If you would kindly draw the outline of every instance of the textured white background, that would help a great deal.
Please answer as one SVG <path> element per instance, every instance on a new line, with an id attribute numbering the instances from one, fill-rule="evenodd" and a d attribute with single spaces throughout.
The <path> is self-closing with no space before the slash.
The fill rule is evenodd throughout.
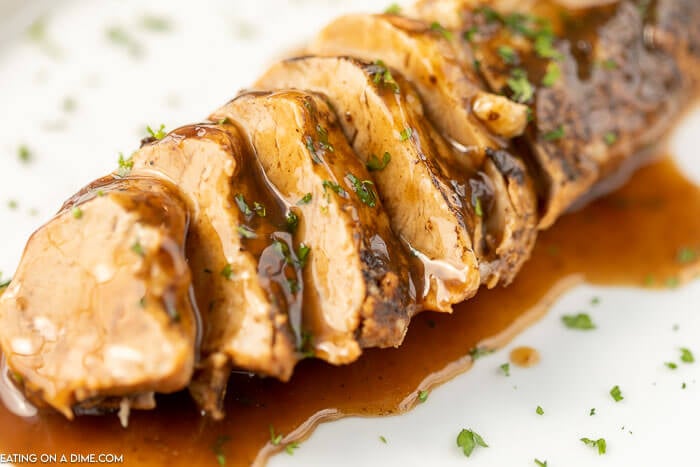
<path id="1" fill-rule="evenodd" d="M 312 0 L 282 1 L 131 1 L 0 2 L 0 271 L 11 277 L 28 235 L 57 210 L 62 201 L 85 184 L 115 168 L 118 153 L 135 150 L 147 124 L 171 127 L 201 119 L 247 84 L 275 58 L 299 46 L 332 17 L 347 11 L 379 11 L 387 5 L 367 0 L 349 2 Z M 700 414 L 700 362 L 670 371 L 662 363 L 678 359 L 680 346 L 690 347 L 700 358 L 700 281 L 679 290 L 666 292 L 580 287 L 563 297 L 543 320 L 525 332 L 503 351 L 480 360 L 473 370 L 431 393 L 428 401 L 405 416 L 377 419 L 348 419 L 324 425 L 290 457 L 284 453 L 271 460 L 271 466 L 376 465 L 535 466 L 534 459 L 547 460 L 550 467 L 603 466 L 698 466 L 697 427 Z M 700 181 L 700 112 L 693 113 L 673 137 L 673 150 L 688 173 Z M 524 344 L 535 346 L 542 354 L 542 364 L 530 370 L 513 369 L 509 379 L 497 372 L 511 347 Z M 454 442 L 462 427 L 476 429 L 490 445 L 465 459 Z M 562 314 L 589 310 L 599 329 L 583 334 L 567 330 L 559 323 Z M 117 26 L 138 42 L 143 54 L 139 59 L 106 38 L 106 29 Z M 45 14 L 47 46 L 27 40 L 23 30 L 37 14 Z M 139 25 L 144 13 L 169 18 L 171 30 L 162 34 L 145 30 Z M 579 441 L 582 436 L 608 439 L 608 453 L 602 457 Z M 24 143 L 32 150 L 33 162 L 22 165 L 17 156 L 18 147 Z M 622 388 L 625 400 L 615 404 L 607 391 L 616 384 Z M 75 101 L 75 110 L 67 113 L 62 106 L 67 97 Z M 603 300 L 596 308 L 588 304 L 593 295 Z M 534 413 L 537 404 L 545 409 L 543 417 Z M 17 203 L 16 210 L 7 206 L 11 199 Z M 588 416 L 593 406 L 597 415 Z"/>

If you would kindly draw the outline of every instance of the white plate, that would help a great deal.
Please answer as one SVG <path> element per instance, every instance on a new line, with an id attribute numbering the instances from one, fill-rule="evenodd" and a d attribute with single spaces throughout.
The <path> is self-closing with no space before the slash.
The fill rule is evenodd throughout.
<path id="1" fill-rule="evenodd" d="M 627 289 L 580 287 L 565 295 L 542 321 L 525 332 L 504 350 L 479 361 L 474 369 L 431 393 L 428 401 L 405 416 L 373 419 L 347 419 L 324 425 L 291 456 L 277 455 L 269 465 L 417 465 L 534 466 L 534 459 L 548 460 L 548 466 L 697 466 L 697 418 L 700 413 L 700 364 L 684 365 L 672 373 L 662 363 L 678 358 L 678 347 L 687 346 L 700 354 L 700 281 L 676 291 L 656 292 Z M 384 7 L 370 0 L 348 2 L 311 0 L 237 2 L 152 0 L 147 6 L 136 0 L 54 3 L 47 17 L 48 46 L 27 41 L 21 32 L 43 4 L 0 1 L 0 38 L 16 37 L 0 47 L 0 241 L 0 268 L 8 278 L 15 268 L 29 234 L 56 211 L 61 202 L 86 183 L 114 169 L 119 152 L 128 153 L 136 148 L 147 124 L 171 127 L 201 119 L 247 84 L 274 58 L 296 47 L 335 15 L 354 10 L 375 11 Z M 673 151 L 689 174 L 700 181 L 700 163 L 695 156 L 700 143 L 700 111 L 688 117 L 673 139 Z M 497 366 L 506 361 L 508 349 L 521 344 L 533 344 L 542 354 L 542 364 L 529 370 L 513 370 L 510 379 L 498 374 Z M 599 328 L 595 333 L 563 332 L 559 315 L 585 307 L 593 295 L 601 297 L 601 304 L 592 312 Z M 466 460 L 454 443 L 461 427 L 476 429 L 490 444 Z M 106 29 L 119 26 L 135 38 L 144 53 L 139 60 L 106 39 Z M 139 27 L 140 18 L 147 13 L 168 17 L 173 24 L 170 33 L 148 32 Z M 607 438 L 608 453 L 601 457 L 578 441 L 582 436 Z M 26 143 L 35 158 L 30 165 L 19 163 L 16 149 Z M 626 400 L 614 404 L 607 391 L 617 383 L 623 390 Z M 75 111 L 63 111 L 65 97 L 75 100 Z M 537 404 L 545 409 L 544 417 L 534 414 Z M 8 209 L 7 201 L 16 200 L 17 210 Z M 597 415 L 588 416 L 593 406 Z"/>

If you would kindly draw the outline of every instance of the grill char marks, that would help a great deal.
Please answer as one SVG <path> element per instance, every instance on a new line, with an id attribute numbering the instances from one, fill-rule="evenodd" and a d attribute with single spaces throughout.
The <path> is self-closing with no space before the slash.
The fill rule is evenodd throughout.
<path id="1" fill-rule="evenodd" d="M 304 341 L 305 351 L 334 364 L 349 363 L 359 356 L 361 347 L 397 347 L 403 339 L 413 307 L 409 303 L 408 259 L 391 232 L 387 218 L 371 177 L 347 143 L 335 115 L 321 97 L 298 91 L 283 91 L 274 93 L 245 93 L 214 113 L 212 120 L 230 119 L 246 134 L 275 193 L 282 199 L 295 222 L 292 229 L 294 247 L 290 254 L 308 248 L 303 265 L 289 257 L 295 268 L 303 270 L 303 304 L 301 316 L 291 319 L 298 323 L 300 341 Z"/>
<path id="2" fill-rule="evenodd" d="M 265 183 L 256 161 L 244 140 L 230 124 L 225 130 L 215 125 L 202 124 L 178 128 L 163 139 L 144 146 L 133 156 L 134 166 L 132 173 L 172 180 L 183 193 L 193 214 L 188 240 L 187 251 L 198 303 L 203 316 L 203 331 L 200 362 L 190 390 L 202 408 L 216 417 L 223 416 L 219 410 L 232 366 L 285 380 L 289 378 L 297 359 L 296 343 L 288 319 L 288 310 L 299 305 L 292 294 L 287 293 L 285 278 L 271 273 L 261 265 L 268 258 L 276 258 L 268 240 L 284 225 L 284 209 Z M 281 231 L 281 241 L 285 242 L 286 234 Z"/>
<path id="3" fill-rule="evenodd" d="M 68 201 L 56 216 L 31 236 L 13 281 L 0 299 L 0 345 L 14 380 L 35 404 L 51 406 L 71 419 L 75 412 L 109 410 L 125 399 L 132 408 L 151 408 L 155 406 L 153 392 L 167 393 L 183 389 L 189 382 L 194 364 L 197 329 L 196 311 L 190 302 L 190 275 L 183 251 L 188 219 L 186 207 L 175 192 L 161 182 L 137 178 L 125 179 L 106 177 L 88 186 Z"/>

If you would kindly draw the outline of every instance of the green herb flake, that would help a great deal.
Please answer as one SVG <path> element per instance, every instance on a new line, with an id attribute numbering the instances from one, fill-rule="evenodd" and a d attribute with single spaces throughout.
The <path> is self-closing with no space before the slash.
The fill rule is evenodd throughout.
<path id="1" fill-rule="evenodd" d="M 418 394 L 418 401 L 422 403 L 426 402 L 428 398 L 429 394 L 429 391 L 425 390 L 421 390 Z"/>
<path id="2" fill-rule="evenodd" d="M 589 414 L 589 416 L 594 416 L 596 414 L 596 410 L 595 408 L 591 408 Z"/>
<path id="3" fill-rule="evenodd" d="M 283 436 L 282 434 L 276 434 L 275 431 L 274 427 L 270 424 L 269 427 L 270 441 L 272 445 L 276 446 L 280 444 L 282 440 Z"/>
<path id="4" fill-rule="evenodd" d="M 334 152 L 334 146 L 329 142 L 327 130 L 319 124 L 316 127 L 317 134 L 319 139 L 319 147 L 323 150 L 332 153 Z"/>
<path id="5" fill-rule="evenodd" d="M 347 193 L 341 186 L 334 182 L 328 180 L 324 180 L 322 184 L 324 188 L 324 190 L 328 188 L 335 192 L 337 194 L 343 197 L 347 197 Z"/>
<path id="6" fill-rule="evenodd" d="M 534 463 L 539 467 L 547 467 L 547 461 L 541 461 L 537 459 L 534 459 Z"/>
<path id="7" fill-rule="evenodd" d="M 412 128 L 408 127 L 406 128 L 400 132 L 400 140 L 402 141 L 406 141 L 410 139 L 413 133 L 413 132 Z"/>
<path id="8" fill-rule="evenodd" d="M 696 261 L 698 255 L 696 250 L 688 247 L 683 247 L 678 251 L 677 256 L 677 262 L 681 264 L 687 264 Z"/>
<path id="9" fill-rule="evenodd" d="M 488 446 L 481 436 L 472 430 L 470 429 L 462 429 L 458 435 L 456 441 L 458 447 L 462 448 L 463 453 L 466 457 L 470 457 L 473 451 L 477 445 L 483 447 L 487 448 Z"/>
<path id="10" fill-rule="evenodd" d="M 388 442 L 386 438 L 380 434 L 379 439 L 382 443 L 387 444 Z"/>
<path id="11" fill-rule="evenodd" d="M 616 61 L 613 59 L 609 58 L 601 62 L 600 64 L 604 69 L 608 70 L 612 70 L 617 69 L 618 66 Z"/>
<path id="12" fill-rule="evenodd" d="M 537 414 L 539 415 L 543 415 L 544 413 L 544 411 L 542 407 L 541 406 L 537 406 L 536 411 Z"/>
<path id="13" fill-rule="evenodd" d="M 253 209 L 258 216 L 261 217 L 266 217 L 266 209 L 264 205 L 258 202 L 254 202 Z"/>
<path id="14" fill-rule="evenodd" d="M 605 439 L 601 438 L 594 440 L 585 437 L 580 439 L 586 446 L 597 448 L 599 456 L 606 453 L 606 443 Z"/>
<path id="15" fill-rule="evenodd" d="M 543 134 L 543 140 L 551 142 L 556 141 L 562 139 L 565 135 L 565 131 L 563 125 L 559 125 L 558 127 L 553 130 L 550 131 Z"/>
<path id="16" fill-rule="evenodd" d="M 451 40 L 453 36 L 452 32 L 448 30 L 438 22 L 435 22 L 431 23 L 430 28 L 432 31 L 437 33 L 441 35 L 447 40 Z"/>
<path id="17" fill-rule="evenodd" d="M 295 232 L 298 226 L 299 222 L 299 218 L 297 214 L 292 210 L 289 210 L 286 215 L 285 218 L 286 226 L 288 231 L 292 233 Z"/>
<path id="18" fill-rule="evenodd" d="M 221 276 L 229 280 L 233 279 L 234 275 L 231 263 L 227 263 L 222 269 L 220 272 Z"/>
<path id="19" fill-rule="evenodd" d="M 67 113 L 71 113 L 75 111 L 77 107 L 77 103 L 75 99 L 69 96 L 68 96 L 63 99 L 62 104 L 62 110 Z"/>
<path id="20" fill-rule="evenodd" d="M 0 290 L 7 288 L 11 282 L 11 279 L 8 279 L 4 280 L 0 280 Z"/>
<path id="21" fill-rule="evenodd" d="M 257 238 L 257 234 L 249 227 L 245 225 L 239 225 L 237 228 L 237 233 L 238 233 L 240 237 L 247 239 L 253 239 Z"/>
<path id="22" fill-rule="evenodd" d="M 695 362 L 693 353 L 687 348 L 682 348 L 680 349 L 681 353 L 681 361 L 685 363 L 691 363 Z"/>
<path id="23" fill-rule="evenodd" d="M 301 243 L 298 248 L 296 253 L 297 259 L 297 266 L 301 269 L 303 269 L 307 262 L 308 258 L 311 248 L 303 243 Z"/>
<path id="24" fill-rule="evenodd" d="M 121 177 L 126 177 L 133 168 L 134 164 L 133 157 L 125 158 L 123 154 L 120 151 L 119 155 L 117 175 Z"/>
<path id="25" fill-rule="evenodd" d="M 505 63 L 509 65 L 513 65 L 517 63 L 518 57 L 516 51 L 511 47 L 506 45 L 502 45 L 497 48 L 497 53 Z"/>
<path id="26" fill-rule="evenodd" d="M 680 283 L 680 281 L 678 277 L 674 276 L 671 276 L 666 279 L 665 284 L 667 287 L 673 289 L 679 287 Z"/>
<path id="27" fill-rule="evenodd" d="M 664 365 L 670 369 L 673 370 L 677 369 L 677 364 L 673 362 L 665 362 Z"/>
<path id="28" fill-rule="evenodd" d="M 687 386 L 685 382 L 683 382 L 681 388 L 682 389 L 686 389 Z M 0 289 L 2 286 L 3 285 L 0 285 Z M 5 285 L 7 285 L 6 283 Z M 8 282 L 9 284 L 9 281 Z"/>
<path id="29" fill-rule="evenodd" d="M 308 192 L 310 193 L 306 193 L 297 203 L 299 205 L 303 205 L 308 204 L 311 202 L 312 198 L 312 193 Z"/>
<path id="30" fill-rule="evenodd" d="M 478 28 L 475 26 L 471 26 L 470 28 L 465 31 L 464 32 L 462 36 L 463 39 L 468 42 L 473 42 L 476 34 L 478 33 Z"/>
<path id="31" fill-rule="evenodd" d="M 18 157 L 20 162 L 26 164 L 30 163 L 31 162 L 33 158 L 33 154 L 29 148 L 25 145 L 21 145 L 18 149 Z"/>
<path id="32" fill-rule="evenodd" d="M 295 450 L 299 448 L 300 444 L 297 442 L 291 442 L 285 446 L 285 452 L 289 455 L 293 455 Z"/>
<path id="33" fill-rule="evenodd" d="M 397 83 L 393 77 L 390 71 L 382 60 L 378 60 L 368 67 L 367 72 L 375 84 L 387 87 L 392 90 L 393 93 L 398 94 L 400 93 L 400 89 Z"/>
<path id="34" fill-rule="evenodd" d="M 558 63 L 551 60 L 547 65 L 545 74 L 542 80 L 542 85 L 546 87 L 551 87 L 555 85 L 560 78 L 561 74 L 561 69 Z"/>
<path id="35" fill-rule="evenodd" d="M 496 11 L 490 7 L 486 6 L 482 6 L 474 10 L 474 13 L 482 15 L 487 23 L 503 22 L 504 24 L 504 19 L 501 14 Z"/>
<path id="36" fill-rule="evenodd" d="M 615 144 L 618 138 L 617 134 L 613 131 L 609 131 L 604 134 L 603 138 L 606 145 L 611 146 Z"/>
<path id="37" fill-rule="evenodd" d="M 591 317 L 586 313 L 579 313 L 575 315 L 563 315 L 561 319 L 565 326 L 570 329 L 583 330 L 592 330 L 596 328 L 595 324 L 592 321 Z"/>
<path id="38" fill-rule="evenodd" d="M 149 31 L 156 32 L 166 32 L 172 30 L 172 25 L 169 19 L 163 17 L 150 14 L 145 14 L 141 19 L 141 26 L 145 29 Z"/>
<path id="39" fill-rule="evenodd" d="M 132 57 L 139 57 L 143 54 L 143 49 L 140 43 L 134 38 L 124 29 L 118 26 L 107 28 L 106 35 L 107 39 L 115 45 L 125 48 Z"/>
<path id="40" fill-rule="evenodd" d="M 346 176 L 350 182 L 354 191 L 362 202 L 370 207 L 376 207 L 376 196 L 373 187 L 374 183 L 369 180 L 363 180 L 361 181 L 351 173 L 348 173 Z"/>
<path id="41" fill-rule="evenodd" d="M 131 247 L 131 251 L 142 257 L 146 256 L 145 255 L 145 252 L 139 240 L 138 240 L 133 243 Z"/>
<path id="42" fill-rule="evenodd" d="M 366 166 L 369 171 L 378 171 L 383 169 L 387 166 L 391 159 L 391 156 L 389 152 L 385 152 L 381 160 L 377 156 L 373 154 L 369 156 Z"/>
<path id="43" fill-rule="evenodd" d="M 165 125 L 161 124 L 157 131 L 155 131 L 149 126 L 145 127 L 149 135 L 153 138 L 157 140 L 161 140 L 168 134 L 165 130 Z"/>
<path id="44" fill-rule="evenodd" d="M 510 375 L 510 364 L 506 362 L 500 365 L 499 368 L 503 374 L 507 377 L 511 376 Z"/>
<path id="45" fill-rule="evenodd" d="M 15 210 L 17 209 L 19 205 L 18 201 L 14 199 L 10 199 L 7 203 L 7 207 L 11 210 Z"/>
<path id="46" fill-rule="evenodd" d="M 512 99 L 520 103 L 526 103 L 532 99 L 534 95 L 534 88 L 528 79 L 527 74 L 523 69 L 517 68 L 512 71 L 510 77 L 506 82 L 512 93 Z"/>
<path id="47" fill-rule="evenodd" d="M 313 358 L 315 355 L 313 343 L 313 335 L 308 331 L 303 331 L 302 329 L 301 336 L 301 341 L 298 350 L 304 358 Z"/>
<path id="48" fill-rule="evenodd" d="M 538 56 L 542 58 L 558 60 L 562 58 L 562 54 L 554 47 L 554 38 L 552 34 L 546 33 L 540 33 L 535 37 L 534 46 L 535 51 Z"/>
<path id="49" fill-rule="evenodd" d="M 234 200 L 237 206 L 242 213 L 247 217 L 252 215 L 253 213 L 246 201 L 244 196 L 242 193 L 238 193 L 234 196 Z"/>
<path id="50" fill-rule="evenodd" d="M 479 217 L 483 217 L 483 210 L 480 198 L 475 196 L 474 196 L 472 200 L 475 214 Z"/>
<path id="51" fill-rule="evenodd" d="M 228 436 L 219 435 L 217 438 L 215 443 L 212 448 L 213 451 L 216 456 L 217 461 L 218 465 L 222 467 L 226 465 L 226 459 L 224 451 L 224 444 L 230 441 L 231 438 Z"/>
<path id="52" fill-rule="evenodd" d="M 601 298 L 596 296 L 591 298 L 590 303 L 592 306 L 596 306 L 600 304 L 601 302 Z"/>
<path id="53" fill-rule="evenodd" d="M 610 394 L 613 399 L 615 402 L 619 402 L 623 400 L 624 398 L 621 391 L 620 387 L 617 385 L 610 390 Z"/>
<path id="54" fill-rule="evenodd" d="M 384 14 L 388 14 L 397 15 L 401 14 L 402 8 L 401 10 L 401 6 L 395 3 L 393 3 L 385 9 Z"/>
<path id="55" fill-rule="evenodd" d="M 472 360 L 475 361 L 482 357 L 486 356 L 494 352 L 493 350 L 485 347 L 475 347 L 475 348 L 470 349 L 469 354 Z"/>
<path id="56" fill-rule="evenodd" d="M 71 211 L 74 218 L 77 219 L 81 219 L 83 216 L 83 212 L 81 208 L 77 206 L 75 207 L 73 207 Z"/>

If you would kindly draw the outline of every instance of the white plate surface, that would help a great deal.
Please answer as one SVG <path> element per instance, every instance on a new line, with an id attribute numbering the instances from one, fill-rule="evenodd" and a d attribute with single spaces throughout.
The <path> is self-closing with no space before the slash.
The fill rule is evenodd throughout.
<path id="1" fill-rule="evenodd" d="M 547 460 L 550 467 L 603 466 L 698 466 L 697 437 L 700 408 L 700 362 L 671 371 L 663 363 L 678 359 L 678 347 L 689 347 L 700 357 L 700 281 L 669 292 L 581 286 L 562 297 L 544 319 L 520 335 L 505 349 L 479 361 L 471 371 L 432 392 L 427 402 L 402 417 L 342 420 L 324 425 L 291 456 L 282 453 L 271 460 L 270 466 L 378 465 L 535 466 L 534 459 Z M 0 270 L 11 277 L 29 234 L 56 211 L 62 202 L 86 183 L 114 169 L 119 151 L 127 154 L 136 148 L 146 126 L 164 124 L 169 128 L 201 119 L 244 87 L 276 57 L 300 45 L 331 18 L 348 11 L 375 11 L 386 6 L 369 0 L 348 2 L 312 0 L 280 1 L 140 1 L 0 2 Z M 692 113 L 674 135 L 672 149 L 689 175 L 700 182 L 700 162 L 695 155 L 700 144 L 700 112 Z M 497 371 L 510 349 L 523 344 L 535 346 L 543 356 L 540 366 L 526 370 L 513 369 L 508 379 Z M 560 315 L 585 308 L 590 311 L 599 328 L 593 333 L 567 332 L 560 324 Z M 454 441 L 462 427 L 477 430 L 491 446 L 464 458 Z M 28 41 L 22 31 L 40 10 L 46 12 L 46 43 Z M 138 45 L 142 55 L 135 59 L 126 47 L 115 45 L 105 37 L 109 27 L 121 27 Z M 150 32 L 138 25 L 145 14 L 167 17 L 172 27 L 168 33 Z M 580 437 L 606 438 L 609 452 L 601 457 L 578 441 Z M 25 144 L 32 150 L 33 162 L 24 165 L 17 158 L 18 146 Z M 614 384 L 622 388 L 625 400 L 616 404 L 607 393 Z M 67 113 L 63 107 L 66 97 L 75 102 L 75 109 Z M 591 296 L 601 297 L 601 304 L 593 309 L 588 305 Z M 542 417 L 534 413 L 538 404 L 546 410 Z"/>

